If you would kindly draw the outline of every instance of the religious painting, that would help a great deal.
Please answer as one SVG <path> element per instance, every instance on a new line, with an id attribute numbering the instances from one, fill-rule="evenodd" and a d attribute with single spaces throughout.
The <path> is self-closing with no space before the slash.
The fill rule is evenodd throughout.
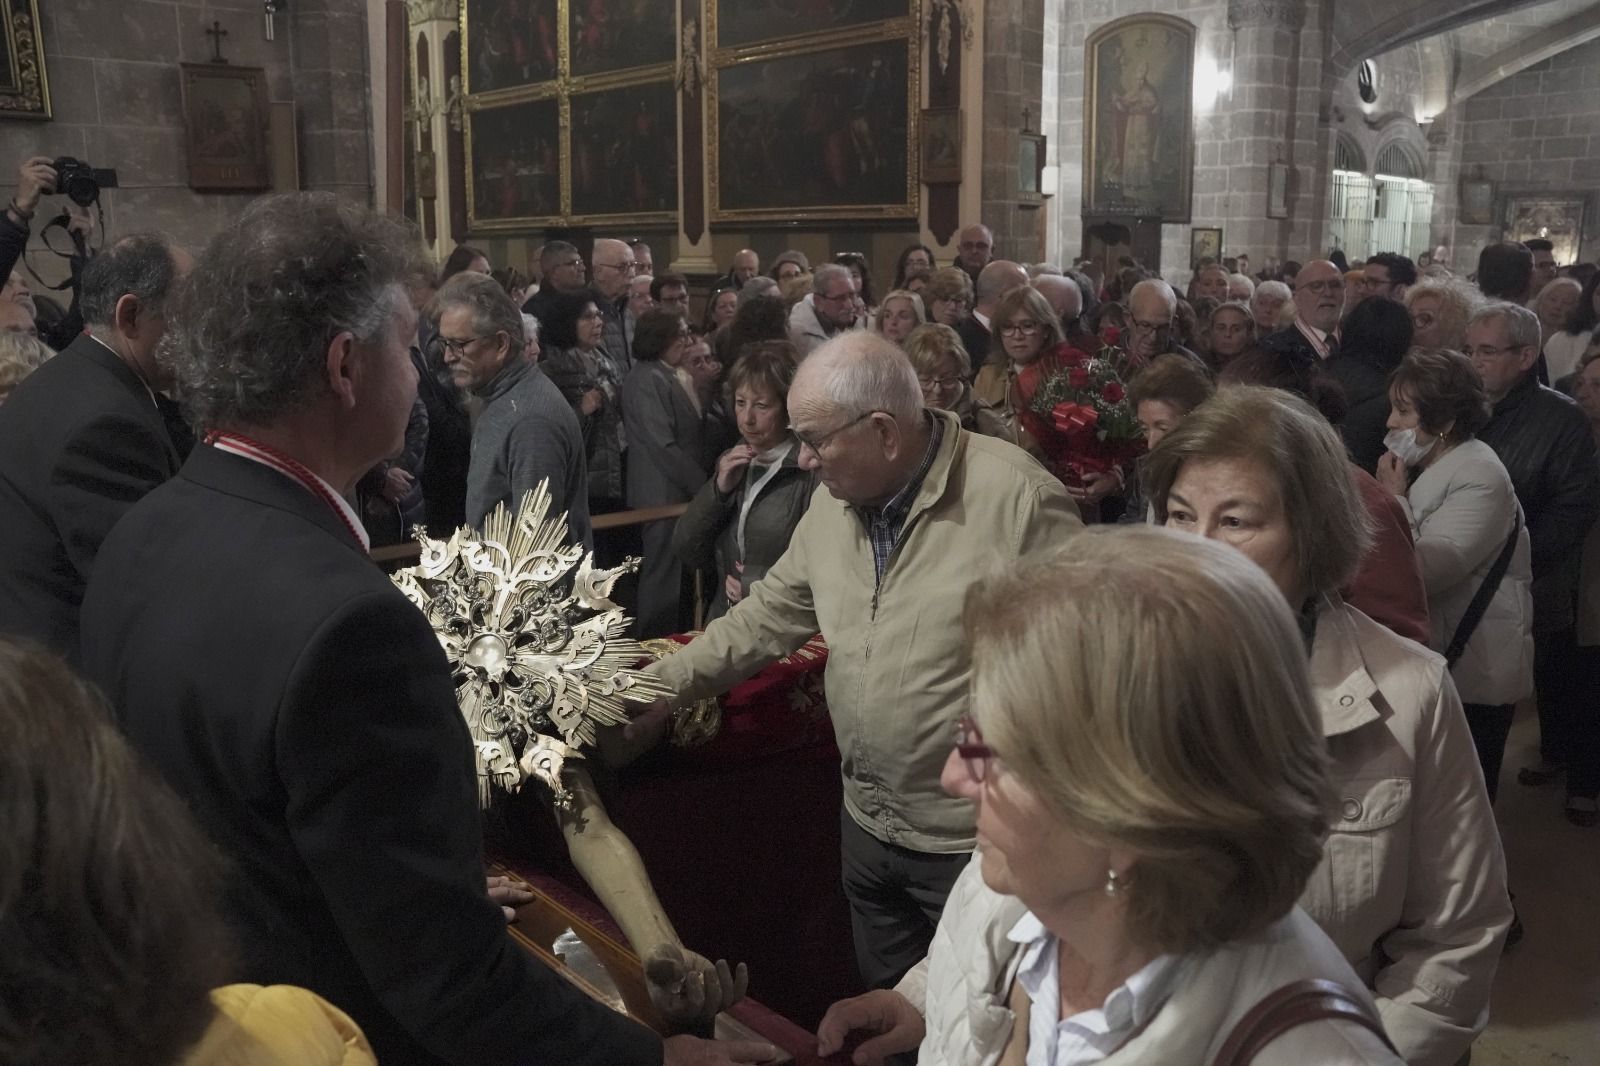
<path id="1" fill-rule="evenodd" d="M 714 47 L 723 48 L 737 47 L 806 34 L 843 30 L 911 14 L 911 0 L 713 0 L 711 13 L 715 21 Z"/>
<path id="2" fill-rule="evenodd" d="M 581 76 L 673 62 L 677 54 L 677 26 L 675 4 L 662 0 L 567 0 L 572 76 Z"/>
<path id="3" fill-rule="evenodd" d="M 1183 19 L 1161 15 L 1138 15 L 1112 22 L 1094 33 L 1086 44 L 1086 93 L 1085 212 L 1127 214 L 1181 224 L 1190 220 L 1193 159 L 1192 93 L 1195 27 Z"/>
<path id="4" fill-rule="evenodd" d="M 1474 180 L 1462 179 L 1461 184 L 1460 211 L 1459 221 L 1464 224 L 1479 225 L 1488 225 L 1494 223 L 1494 182 L 1483 179 Z"/>
<path id="5" fill-rule="evenodd" d="M 1566 265 L 1578 262 L 1582 242 L 1587 200 L 1583 193 L 1512 196 L 1506 200 L 1505 240 L 1524 242 L 1534 239 L 1549 240 L 1552 244 L 1552 253 L 1557 264 Z"/>
<path id="6" fill-rule="evenodd" d="M 0 0 L 0 10 L 3 14 L 3 45 L 0 49 L 0 117 L 49 119 L 52 115 L 43 47 L 36 0 Z"/>
<path id="7" fill-rule="evenodd" d="M 848 218 L 915 217 L 918 201 L 915 144 L 917 111 L 908 106 L 918 88 L 917 39 L 907 34 L 863 43 L 735 59 L 713 69 L 707 86 L 714 123 L 711 141 L 713 221 L 744 220 L 790 221 L 797 217 Z"/>
<path id="8" fill-rule="evenodd" d="M 466 52 L 465 65 L 469 93 L 480 93 L 549 81 L 558 76 L 560 14 L 558 0 L 466 0 L 464 7 Z"/>
<path id="9" fill-rule="evenodd" d="M 666 80 L 571 96 L 571 213 L 574 218 L 659 215 L 667 218 L 677 208 L 677 100 L 673 84 Z"/>
<path id="10" fill-rule="evenodd" d="M 559 104 L 555 98 L 545 98 L 489 109 L 472 110 L 467 113 L 468 197 L 472 226 L 511 221 L 549 220 L 561 216 Z"/>
<path id="11" fill-rule="evenodd" d="M 206 191 L 260 191 L 272 187 L 273 173 L 267 138 L 270 120 L 265 72 L 260 68 L 181 63 L 181 87 L 190 188 Z"/>
<path id="12" fill-rule="evenodd" d="M 1218 228 L 1196 227 L 1191 230 L 1191 269 L 1198 269 L 1199 264 L 1205 259 L 1220 263 L 1222 256 L 1222 230 Z"/>
<path id="13" fill-rule="evenodd" d="M 924 108 L 921 117 L 921 181 L 926 184 L 960 183 L 962 179 L 962 113 L 960 107 Z"/>

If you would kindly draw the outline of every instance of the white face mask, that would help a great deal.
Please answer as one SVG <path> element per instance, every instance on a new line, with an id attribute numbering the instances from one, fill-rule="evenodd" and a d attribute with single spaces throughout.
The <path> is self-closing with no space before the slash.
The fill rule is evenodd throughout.
<path id="1" fill-rule="evenodd" d="M 1414 467 L 1419 465 L 1430 455 L 1437 443 L 1437 438 L 1430 438 L 1425 441 L 1419 441 L 1417 430 L 1413 429 L 1391 430 L 1384 438 L 1384 446 L 1399 458 L 1406 467 Z"/>

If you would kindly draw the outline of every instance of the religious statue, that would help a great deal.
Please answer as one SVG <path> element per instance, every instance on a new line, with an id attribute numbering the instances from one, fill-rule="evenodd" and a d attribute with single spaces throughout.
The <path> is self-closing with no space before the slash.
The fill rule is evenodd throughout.
<path id="1" fill-rule="evenodd" d="M 625 702 L 649 702 L 672 695 L 658 680 L 634 668 L 649 652 L 626 635 L 630 619 L 608 598 L 617 580 L 640 564 L 635 557 L 612 569 L 597 570 L 581 546 L 566 543 L 566 515 L 549 516 L 549 486 L 541 484 L 512 515 L 502 504 L 486 517 L 482 532 L 462 527 L 445 543 L 416 531 L 422 550 L 419 565 L 395 574 L 394 583 L 429 618 L 454 671 L 459 707 L 473 736 L 481 802 L 487 808 L 494 787 L 517 792 L 531 780 L 546 790 L 575 864 L 643 961 L 652 1003 L 671 1027 L 704 1029 L 718 1013 L 744 997 L 747 968 L 709 960 L 686 949 L 664 912 L 634 846 L 610 820 L 585 764 L 588 753 L 605 740 L 603 730 L 629 722 Z"/>

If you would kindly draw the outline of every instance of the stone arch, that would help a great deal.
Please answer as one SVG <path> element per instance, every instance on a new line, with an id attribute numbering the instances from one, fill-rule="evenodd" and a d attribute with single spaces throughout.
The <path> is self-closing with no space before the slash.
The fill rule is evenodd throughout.
<path id="1" fill-rule="evenodd" d="M 1380 146 L 1375 156 L 1373 173 L 1397 177 L 1424 179 L 1427 174 L 1425 160 L 1427 155 L 1411 143 L 1411 139 L 1402 132 L 1398 135 L 1388 137 Z"/>
<path id="2" fill-rule="evenodd" d="M 1365 155 L 1357 141 L 1347 132 L 1339 131 L 1336 136 L 1334 151 L 1334 169 L 1366 173 L 1368 169 Z"/>

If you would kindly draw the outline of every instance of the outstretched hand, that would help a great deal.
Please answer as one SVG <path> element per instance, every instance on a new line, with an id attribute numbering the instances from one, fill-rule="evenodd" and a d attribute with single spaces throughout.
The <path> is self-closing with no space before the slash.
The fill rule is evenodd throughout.
<path id="1" fill-rule="evenodd" d="M 842 1050 L 848 1037 L 855 1032 L 864 1031 L 876 1034 L 859 1045 L 852 1055 L 852 1062 L 859 1066 L 880 1066 L 888 1056 L 913 1051 L 920 1046 L 926 1031 L 924 1018 L 907 998 L 897 991 L 880 989 L 834 1003 L 824 1015 L 817 1032 L 819 1057 L 826 1058 Z"/>
<path id="2" fill-rule="evenodd" d="M 664 943 L 657 946 L 643 962 L 652 1004 L 673 1029 L 687 1029 L 709 1022 L 717 1014 L 744 998 L 748 984 L 748 969 L 742 962 L 732 971 L 723 959 L 714 964 L 698 954 L 671 943 Z"/>

